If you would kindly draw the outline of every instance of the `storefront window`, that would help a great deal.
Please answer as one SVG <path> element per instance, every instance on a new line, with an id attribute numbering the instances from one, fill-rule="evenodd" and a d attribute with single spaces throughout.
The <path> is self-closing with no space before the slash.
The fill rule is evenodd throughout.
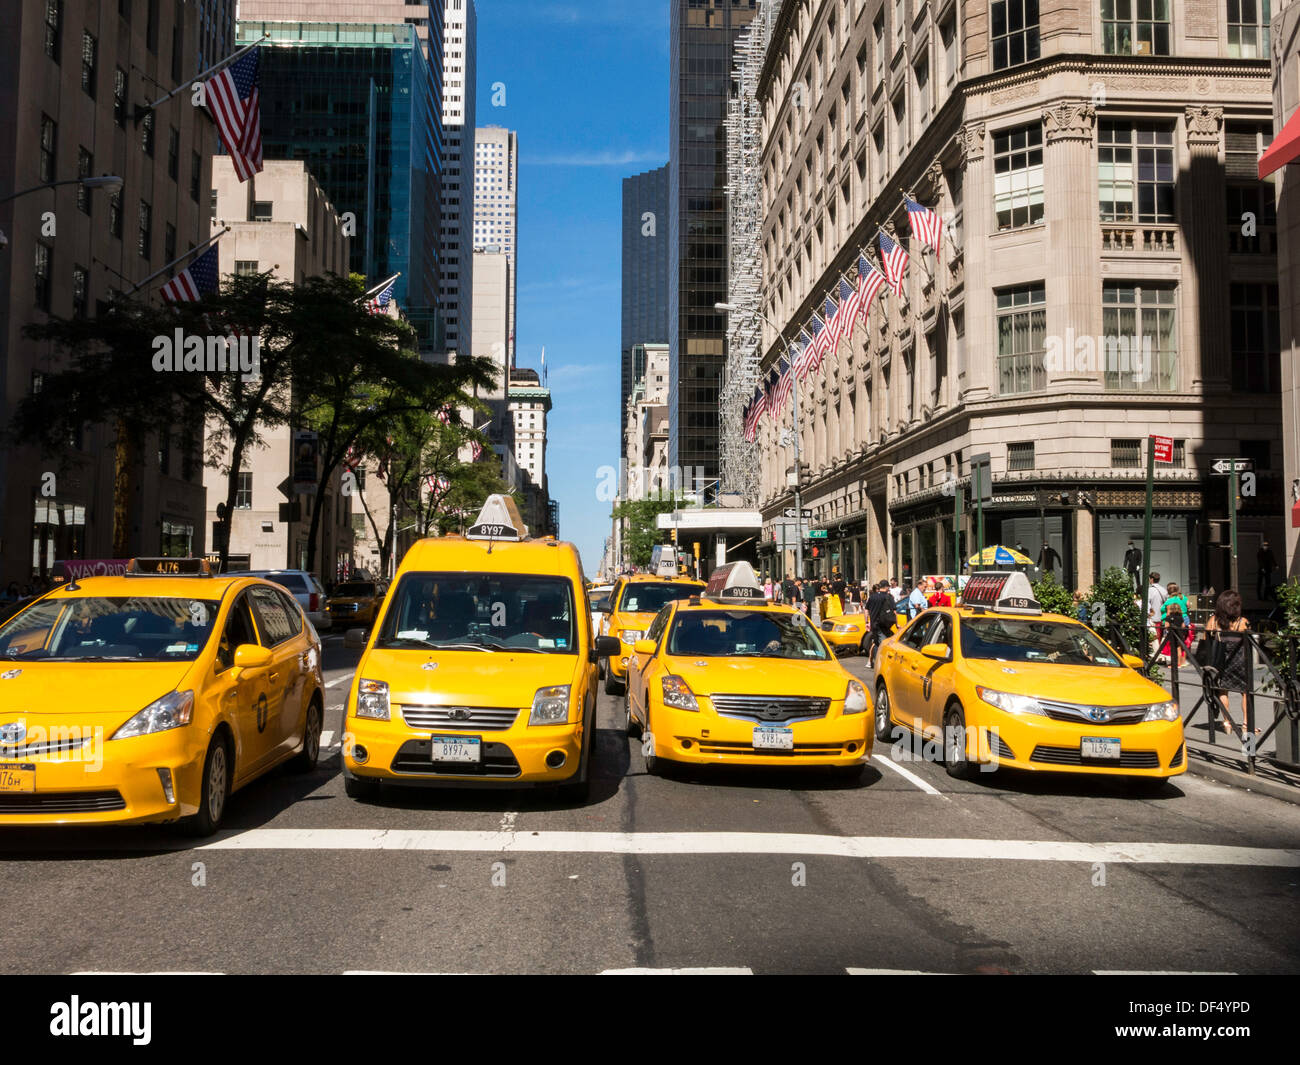
<path id="1" fill-rule="evenodd" d="M 192 557 L 194 525 L 189 522 L 164 518 L 162 522 L 160 553 L 161 557 Z"/>
<path id="2" fill-rule="evenodd" d="M 83 504 L 38 498 L 35 502 L 32 541 L 32 576 L 48 576 L 54 562 L 82 558 L 85 552 L 86 510 Z"/>
<path id="3" fill-rule="evenodd" d="M 918 550 L 918 573 L 923 574 L 936 574 L 941 572 L 939 565 L 937 545 L 937 527 L 933 524 L 927 524 L 919 527 L 917 532 Z"/>

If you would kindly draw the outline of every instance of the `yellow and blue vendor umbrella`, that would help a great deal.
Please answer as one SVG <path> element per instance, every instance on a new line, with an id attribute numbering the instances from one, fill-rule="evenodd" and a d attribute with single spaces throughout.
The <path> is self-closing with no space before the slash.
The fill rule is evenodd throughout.
<path id="1" fill-rule="evenodd" d="M 970 556 L 969 564 L 975 568 L 1002 565 L 1032 565 L 1033 561 L 1023 554 L 1011 548 L 1001 545 L 986 547 L 980 554 Z"/>

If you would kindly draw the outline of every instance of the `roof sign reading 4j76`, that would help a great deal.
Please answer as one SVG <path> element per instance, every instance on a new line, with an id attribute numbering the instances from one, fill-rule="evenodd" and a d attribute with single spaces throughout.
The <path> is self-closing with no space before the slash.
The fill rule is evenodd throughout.
<path id="1" fill-rule="evenodd" d="M 1174 440 L 1170 437 L 1153 435 L 1154 447 L 1154 462 L 1169 464 L 1173 463 Z"/>

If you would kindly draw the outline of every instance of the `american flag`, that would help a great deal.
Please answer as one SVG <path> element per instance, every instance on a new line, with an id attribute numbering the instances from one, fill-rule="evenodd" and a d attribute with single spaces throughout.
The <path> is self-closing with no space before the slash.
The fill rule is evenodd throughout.
<path id="1" fill-rule="evenodd" d="M 891 289 L 896 295 L 901 295 L 904 278 L 909 259 L 908 253 L 882 230 L 879 233 L 879 244 L 885 273 Z"/>
<path id="2" fill-rule="evenodd" d="M 804 335 L 809 337 L 809 346 L 807 350 L 808 358 L 808 370 L 815 370 L 819 364 L 820 360 L 818 354 L 824 342 L 823 334 L 826 328 L 825 324 L 818 315 L 814 312 L 807 328 L 801 331 Z"/>
<path id="3" fill-rule="evenodd" d="M 160 291 L 163 299 L 170 303 L 198 301 L 202 296 L 214 294 L 218 290 L 219 282 L 219 260 L 216 242 L 214 243 L 177 276 L 165 284 Z"/>
<path id="4" fill-rule="evenodd" d="M 942 229 L 942 219 L 934 210 L 925 207 L 905 195 L 904 202 L 913 236 L 927 246 L 936 250 L 939 246 Z"/>
<path id="5" fill-rule="evenodd" d="M 783 355 L 778 364 L 777 369 L 779 376 L 776 392 L 778 402 L 777 407 L 777 414 L 781 413 L 790 397 L 794 382 L 793 368 L 787 359 Z"/>
<path id="6" fill-rule="evenodd" d="M 840 321 L 838 327 L 842 338 L 851 336 L 855 323 L 860 312 L 861 300 L 861 295 L 847 279 L 841 277 L 840 286 Z"/>
<path id="7" fill-rule="evenodd" d="M 441 492 L 445 493 L 450 487 L 450 480 L 444 476 L 436 476 L 430 475 L 427 479 L 427 486 L 430 493 Z"/>
<path id="8" fill-rule="evenodd" d="M 254 48 L 207 81 L 206 98 L 223 141 L 241 183 L 263 170 L 262 136 L 260 126 L 259 85 L 260 58 L 258 49 Z"/>
<path id="9" fill-rule="evenodd" d="M 749 427 L 748 423 L 752 422 L 753 430 L 750 434 L 751 441 L 757 432 L 757 427 L 763 414 L 765 413 L 766 401 L 765 395 L 761 388 L 756 387 L 754 395 L 748 408 L 747 421 L 747 431 Z"/>
<path id="10" fill-rule="evenodd" d="M 483 453 L 483 446 L 477 441 L 475 440 L 470 442 L 471 462 L 477 462 Z"/>
<path id="11" fill-rule="evenodd" d="M 813 350 L 812 370 L 816 371 L 820 366 L 825 355 L 831 347 L 833 331 L 830 323 L 815 312 L 813 312 L 811 322 L 815 336 Z"/>
<path id="12" fill-rule="evenodd" d="M 367 307 L 372 315 L 386 315 L 388 306 L 393 298 L 395 280 L 389 282 L 387 286 L 367 302 Z"/>
<path id="13" fill-rule="evenodd" d="M 865 325 L 870 314 L 871 307 L 880 289 L 886 282 L 885 275 L 878 270 L 864 255 L 860 255 L 858 263 L 859 282 L 858 287 L 858 292 L 860 303 L 860 311 Z"/>
<path id="14" fill-rule="evenodd" d="M 778 386 L 779 382 L 779 373 L 774 367 L 769 373 L 764 386 L 764 408 L 767 414 L 775 419 L 780 415 Z"/>
<path id="15" fill-rule="evenodd" d="M 799 339 L 795 341 L 793 346 L 798 353 L 794 361 L 794 368 L 800 379 L 804 378 L 814 368 L 815 362 L 814 341 L 805 328 L 801 329 Z"/>
<path id="16" fill-rule="evenodd" d="M 840 338 L 840 308 L 833 295 L 828 293 L 823 304 L 822 317 L 826 324 L 826 328 L 821 337 L 822 342 L 817 362 L 818 366 L 825 356 L 834 354 L 837 349 Z"/>
<path id="17" fill-rule="evenodd" d="M 440 422 L 445 425 L 449 425 L 451 420 L 451 408 L 448 406 L 444 406 L 437 412 L 437 416 Z"/>

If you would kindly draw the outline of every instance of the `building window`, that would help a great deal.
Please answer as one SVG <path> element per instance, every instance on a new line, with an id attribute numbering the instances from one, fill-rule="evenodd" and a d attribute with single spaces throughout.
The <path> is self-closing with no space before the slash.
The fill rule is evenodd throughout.
<path id="1" fill-rule="evenodd" d="M 1169 55 L 1171 37 L 1169 0 L 1102 0 L 1101 7 L 1104 51 L 1108 54 L 1133 55 Z"/>
<path id="2" fill-rule="evenodd" d="M 1176 289 L 1174 285 L 1113 283 L 1103 285 L 1103 345 L 1097 357 L 1104 370 L 1105 389 L 1125 391 L 1171 391 L 1177 386 Z"/>
<path id="3" fill-rule="evenodd" d="M 1007 458 L 1007 467 L 1009 471 L 1022 471 L 1033 470 L 1035 466 L 1035 442 L 1008 443 Z"/>
<path id="4" fill-rule="evenodd" d="M 238 276 L 246 276 L 258 273 L 258 261 L 254 260 L 235 260 L 235 274 Z"/>
<path id="5" fill-rule="evenodd" d="M 211 221 L 215 223 L 218 219 L 218 191 L 214 188 L 210 190 L 210 203 Z"/>
<path id="6" fill-rule="evenodd" d="M 41 119 L 40 136 L 39 177 L 42 182 L 51 182 L 55 180 L 57 161 L 57 123 L 47 115 L 42 114 Z"/>
<path id="7" fill-rule="evenodd" d="M 48 312 L 50 308 L 52 264 L 52 248 L 48 245 L 38 241 L 35 246 L 34 281 L 34 294 L 36 307 Z"/>
<path id="8" fill-rule="evenodd" d="M 998 70 L 1028 62 L 1039 58 L 1038 0 L 994 0 L 991 6 L 992 24 L 993 68 Z"/>
<path id="9" fill-rule="evenodd" d="M 79 147 L 78 156 L 78 178 L 83 179 L 90 177 L 93 171 L 93 155 L 83 147 Z M 91 215 L 92 198 L 91 191 L 79 183 L 76 190 L 77 208 L 87 215 Z"/>
<path id="10" fill-rule="evenodd" d="M 956 18 L 954 14 L 940 28 L 940 37 L 944 54 L 944 69 L 945 85 L 950 86 L 955 84 L 957 77 L 957 62 L 958 58 L 957 47 Z"/>
<path id="11" fill-rule="evenodd" d="M 149 51 L 156 55 L 158 48 L 159 14 L 159 0 L 146 0 L 147 4 L 146 45 Z"/>
<path id="12" fill-rule="evenodd" d="M 114 123 L 121 128 L 125 128 L 127 97 L 127 76 L 125 71 L 118 66 L 114 71 L 113 110 Z"/>
<path id="13" fill-rule="evenodd" d="M 85 318 L 88 305 L 88 273 L 85 268 L 77 266 L 73 268 L 72 281 L 72 305 L 74 318 Z"/>
<path id="14" fill-rule="evenodd" d="M 1031 285 L 997 292 L 997 326 L 999 394 L 1022 393 L 1043 390 L 1047 384 L 1044 362 L 1046 319 L 1045 285 Z"/>
<path id="15" fill-rule="evenodd" d="M 882 84 L 884 79 L 886 56 L 885 33 L 885 16 L 883 8 L 878 14 L 873 24 L 874 70 L 876 84 Z"/>
<path id="16" fill-rule="evenodd" d="M 137 251 L 139 256 L 147 261 L 151 255 L 152 225 L 152 210 L 151 205 L 142 200 L 139 201 L 138 218 Z"/>
<path id="17" fill-rule="evenodd" d="M 271 201 L 255 201 L 253 205 L 252 218 L 253 221 L 271 221 L 273 216 L 273 205 Z"/>
<path id="18" fill-rule="evenodd" d="M 62 0 L 46 0 L 45 27 L 45 54 L 57 63 L 60 63 L 62 21 L 63 5 Z"/>
<path id="19" fill-rule="evenodd" d="M 1232 283 L 1230 290 L 1232 388 L 1237 391 L 1265 394 L 1280 388 L 1280 324 L 1277 286 L 1272 284 L 1248 283 Z"/>
<path id="20" fill-rule="evenodd" d="M 892 105 L 898 155 L 900 162 L 906 154 L 910 141 L 909 132 L 907 124 L 906 101 L 906 91 L 899 93 Z"/>
<path id="21" fill-rule="evenodd" d="M 1139 439 L 1111 439 L 1111 468 L 1141 468 L 1143 464 L 1143 442 Z"/>
<path id="22" fill-rule="evenodd" d="M 999 231 L 1040 223 L 1043 219 L 1044 207 L 1043 150 L 1041 123 L 994 133 L 995 207 Z"/>
<path id="23" fill-rule="evenodd" d="M 182 520 L 169 520 L 165 517 L 162 522 L 162 529 L 160 545 L 160 556 L 165 557 L 187 558 L 192 556 L 193 536 L 193 524 Z"/>
<path id="24" fill-rule="evenodd" d="M 81 65 L 81 89 L 94 99 L 96 95 L 97 65 L 97 42 L 95 36 L 83 30 Z"/>
<path id="25" fill-rule="evenodd" d="M 1234 58 L 1268 58 L 1270 53 L 1270 37 L 1271 5 L 1269 0 L 1227 0 L 1228 54 Z"/>
<path id="26" fill-rule="evenodd" d="M 1171 127 L 1103 119 L 1099 132 L 1099 186 L 1100 214 L 1102 222 L 1172 223 L 1175 219 L 1175 181 L 1173 131 Z"/>
<path id="27" fill-rule="evenodd" d="M 179 172 L 180 137 L 179 130 L 174 127 L 169 127 L 167 168 L 169 177 L 174 181 L 178 180 Z"/>
<path id="28" fill-rule="evenodd" d="M 176 259 L 176 241 L 177 233 L 174 225 L 170 223 L 166 223 L 165 227 L 164 246 L 164 262 L 170 264 Z"/>
<path id="29" fill-rule="evenodd" d="M 197 152 L 192 152 L 192 168 L 191 172 L 189 193 L 191 198 L 195 203 L 199 202 L 200 196 L 202 164 L 201 155 Z"/>
<path id="30" fill-rule="evenodd" d="M 1259 181 L 1257 174 L 1258 158 L 1273 139 L 1271 125 L 1231 122 L 1225 124 L 1226 219 L 1228 227 L 1229 251 L 1233 253 L 1272 254 L 1276 252 L 1276 211 L 1275 186 L 1271 180 Z"/>
<path id="31" fill-rule="evenodd" d="M 238 476 L 238 482 L 234 505 L 236 509 L 251 510 L 253 505 L 253 472 L 241 472 Z"/>
<path id="32" fill-rule="evenodd" d="M 146 155 L 152 158 L 154 154 L 154 113 L 150 111 L 143 116 L 140 124 L 141 134 L 141 146 Z"/>

